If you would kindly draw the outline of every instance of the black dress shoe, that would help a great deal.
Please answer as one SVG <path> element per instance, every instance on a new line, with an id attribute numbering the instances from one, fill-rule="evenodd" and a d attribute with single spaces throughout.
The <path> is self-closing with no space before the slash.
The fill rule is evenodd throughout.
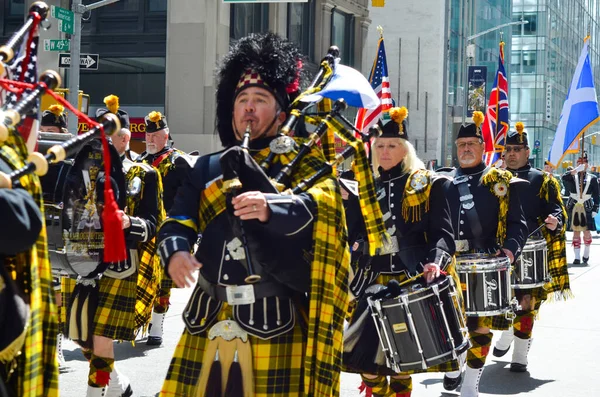
<path id="1" fill-rule="evenodd" d="M 126 390 L 125 391 L 121 396 L 124 397 L 129 397 L 133 396 L 133 392 L 131 386 L 132 385 L 128 385 Z"/>
<path id="2" fill-rule="evenodd" d="M 589 257 L 583 257 L 582 260 L 583 258 L 583 263 L 587 264 L 589 261 Z"/>
<path id="3" fill-rule="evenodd" d="M 495 347 L 494 347 L 493 351 L 493 355 L 496 357 L 503 357 L 510 349 L 510 345 L 506 350 L 502 350 Z"/>
<path id="4" fill-rule="evenodd" d="M 152 336 L 148 336 L 147 340 L 146 345 L 151 346 L 160 346 L 162 343 L 162 337 Z"/>
<path id="5" fill-rule="evenodd" d="M 581 263 L 579 259 L 574 259 L 576 260 L 573 260 L 572 264 L 577 265 Z"/>
<path id="6" fill-rule="evenodd" d="M 512 372 L 520 372 L 520 373 L 528 371 L 527 370 L 527 365 L 516 363 L 511 363 L 510 370 Z"/>
<path id="7" fill-rule="evenodd" d="M 443 381 L 443 386 L 445 390 L 451 391 L 456 389 L 461 384 L 462 378 L 462 372 L 458 377 L 455 378 L 451 378 L 445 375 Z"/>

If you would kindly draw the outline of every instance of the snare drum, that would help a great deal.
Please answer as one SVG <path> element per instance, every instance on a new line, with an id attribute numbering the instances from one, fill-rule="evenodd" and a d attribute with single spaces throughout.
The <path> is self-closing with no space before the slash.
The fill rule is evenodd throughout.
<path id="1" fill-rule="evenodd" d="M 468 316 L 491 316 L 503 314 L 510 310 L 511 291 L 510 268 L 510 260 L 506 257 L 499 257 L 483 255 L 465 255 L 457 257 L 456 270 L 460 280 L 465 302 L 465 314 Z"/>
<path id="2" fill-rule="evenodd" d="M 421 370 L 455 359 L 469 347 L 466 325 L 460 309 L 460 304 L 454 281 L 449 276 L 433 283 L 428 286 L 420 283 L 414 283 L 403 289 L 403 293 L 393 299 L 377 300 L 368 299 L 369 304 L 385 356 L 387 366 L 397 373 L 404 371 Z"/>
<path id="3" fill-rule="evenodd" d="M 547 245 L 545 240 L 540 239 L 538 240 L 528 240 L 526 243 L 520 256 L 515 262 L 515 268 L 512 274 L 512 288 L 517 289 L 527 289 L 541 287 L 546 283 L 550 281 L 548 273 L 548 260 Z"/>

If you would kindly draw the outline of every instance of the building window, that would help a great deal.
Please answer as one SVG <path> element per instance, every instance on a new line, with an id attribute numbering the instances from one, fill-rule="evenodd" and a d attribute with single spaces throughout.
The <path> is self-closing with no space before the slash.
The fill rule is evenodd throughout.
<path id="1" fill-rule="evenodd" d="M 81 72 L 80 88 L 90 95 L 92 105 L 102 106 L 102 99 L 109 94 L 111 89 L 119 89 L 115 93 L 120 97 L 120 101 L 123 105 L 152 106 L 163 106 L 165 97 L 165 73 L 166 61 L 164 57 L 134 57 L 112 58 L 101 58 L 101 63 L 98 71 Z"/>
<path id="2" fill-rule="evenodd" d="M 354 15 L 344 13 L 337 10 L 334 10 L 332 14 L 331 35 L 331 44 L 339 47 L 341 60 L 342 64 L 353 66 L 354 60 Z"/>
<path id="3" fill-rule="evenodd" d="M 513 25 L 513 35 L 517 36 L 526 35 L 537 35 L 537 13 L 525 13 L 521 14 L 515 13 L 517 14 L 513 14 L 513 21 L 516 22 L 523 20 L 529 23 L 522 25 Z"/>
<path id="4" fill-rule="evenodd" d="M 297 45 L 301 51 L 309 60 L 313 60 L 314 38 L 314 19 L 315 1 L 301 4 L 297 3 L 288 5 L 288 16 L 287 35 L 288 39 Z"/>
<path id="5" fill-rule="evenodd" d="M 231 5 L 230 14 L 230 38 L 235 40 L 246 36 L 251 33 L 260 33 L 268 31 L 268 4 L 236 4 Z"/>
<path id="6" fill-rule="evenodd" d="M 148 6 L 148 10 L 151 12 L 166 12 L 167 10 L 167 0 L 149 0 Z"/>
<path id="7" fill-rule="evenodd" d="M 537 51 L 530 51 L 527 50 L 523 51 L 511 51 L 511 70 L 516 73 L 532 74 L 536 73 L 537 55 Z"/>
<path id="8" fill-rule="evenodd" d="M 22 17 L 25 13 L 25 7 L 24 0 L 10 0 L 9 3 L 9 15 L 12 16 L 20 16 Z"/>

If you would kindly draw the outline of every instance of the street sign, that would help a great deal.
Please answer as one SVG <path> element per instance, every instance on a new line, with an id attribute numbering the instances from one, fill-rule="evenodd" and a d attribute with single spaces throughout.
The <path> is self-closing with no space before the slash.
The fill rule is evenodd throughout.
<path id="1" fill-rule="evenodd" d="M 539 148 L 541 144 L 542 143 L 538 140 L 537 139 L 534 143 L 534 148 Z"/>
<path id="2" fill-rule="evenodd" d="M 74 33 L 74 28 L 73 30 L 74 22 L 74 13 L 70 10 L 55 6 L 51 6 L 51 16 L 58 19 L 58 30 L 65 33 L 72 34 Z"/>
<path id="3" fill-rule="evenodd" d="M 66 39 L 62 40 L 44 39 L 44 50 L 47 51 L 70 51 L 70 40 Z"/>
<path id="4" fill-rule="evenodd" d="M 80 67 L 86 70 L 98 70 L 99 58 L 99 54 L 80 54 Z M 60 53 L 59 56 L 59 68 L 66 68 L 70 67 L 71 63 L 71 57 L 69 53 Z"/>

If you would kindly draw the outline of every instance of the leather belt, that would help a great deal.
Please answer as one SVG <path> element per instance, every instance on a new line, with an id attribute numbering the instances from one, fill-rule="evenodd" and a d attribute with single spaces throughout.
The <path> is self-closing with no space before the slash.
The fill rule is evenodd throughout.
<path id="1" fill-rule="evenodd" d="M 253 293 L 253 299 L 256 300 L 268 297 L 292 297 L 292 292 L 290 289 L 279 283 L 273 282 L 262 282 L 255 284 L 250 284 L 239 286 L 223 286 L 212 283 L 204 278 L 200 272 L 198 274 L 198 284 L 202 290 L 208 294 L 214 299 L 232 304 L 236 304 L 231 300 L 232 290 L 239 288 L 243 288 Z"/>

